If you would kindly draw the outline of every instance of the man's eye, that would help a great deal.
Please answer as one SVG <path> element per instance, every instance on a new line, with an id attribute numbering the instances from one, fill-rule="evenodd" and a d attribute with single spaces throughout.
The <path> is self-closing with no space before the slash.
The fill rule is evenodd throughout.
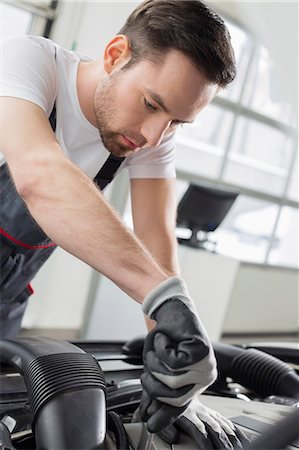
<path id="1" fill-rule="evenodd" d="M 157 111 L 157 108 L 150 103 L 145 99 L 144 98 L 144 103 L 147 109 L 151 110 L 152 111 Z"/>

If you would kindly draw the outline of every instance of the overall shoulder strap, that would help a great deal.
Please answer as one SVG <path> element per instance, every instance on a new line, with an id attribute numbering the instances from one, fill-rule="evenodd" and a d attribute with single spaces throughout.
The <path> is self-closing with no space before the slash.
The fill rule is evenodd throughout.
<path id="1" fill-rule="evenodd" d="M 125 157 L 118 157 L 111 154 L 110 155 L 94 179 L 96 183 L 100 188 L 102 190 L 111 182 L 114 177 L 115 174 L 118 169 L 123 161 L 125 160 Z"/>
<path id="2" fill-rule="evenodd" d="M 49 119 L 50 124 L 54 133 L 55 133 L 56 127 L 56 104 L 54 101 L 54 105 L 51 113 Z M 57 53 L 57 50 L 55 46 L 55 52 L 54 57 L 56 62 Z"/>
<path id="3" fill-rule="evenodd" d="M 53 130 L 54 133 L 56 129 L 56 106 L 54 102 L 54 106 L 50 116 L 49 119 L 50 124 Z"/>
<path id="4" fill-rule="evenodd" d="M 112 181 L 116 172 L 126 157 L 121 157 L 113 156 L 111 153 L 110 155 L 94 179 L 99 188 L 102 190 Z M 56 107 L 55 103 L 53 109 L 49 118 L 49 121 L 54 132 L 55 132 L 56 128 Z"/>

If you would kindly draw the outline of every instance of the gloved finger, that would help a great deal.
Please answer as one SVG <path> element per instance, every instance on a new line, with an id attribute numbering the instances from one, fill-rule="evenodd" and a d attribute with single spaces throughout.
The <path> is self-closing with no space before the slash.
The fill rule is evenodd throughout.
<path id="1" fill-rule="evenodd" d="M 221 426 L 227 433 L 231 434 L 235 434 L 235 430 L 236 428 L 234 424 L 227 418 L 223 416 L 219 413 L 217 411 L 211 410 L 210 411 L 214 418 L 215 416 L 215 420 L 217 420 Z"/>
<path id="2" fill-rule="evenodd" d="M 143 389 L 140 402 L 139 411 L 140 417 L 143 422 L 145 422 L 148 420 L 149 416 L 148 412 L 147 411 L 150 406 L 152 402 L 152 400 L 150 396 L 148 394 L 145 389 Z"/>
<path id="3" fill-rule="evenodd" d="M 233 450 L 233 446 L 230 440 L 225 432 L 221 429 L 220 433 L 216 432 L 209 424 L 205 424 L 207 432 L 208 437 L 212 444 L 214 449 L 226 449 Z"/>
<path id="4" fill-rule="evenodd" d="M 147 422 L 150 417 L 152 416 L 160 409 L 163 404 L 157 400 L 153 400 L 145 390 L 143 390 L 141 398 L 141 403 L 139 407 L 139 413 L 140 417 L 143 422 Z"/>
<path id="5" fill-rule="evenodd" d="M 177 421 L 175 422 L 175 426 L 183 431 L 191 437 L 196 444 L 199 449 L 214 449 L 214 447 L 208 437 L 207 433 L 205 433 L 201 432 L 199 428 L 190 420 L 185 417 L 179 417 Z"/>
<path id="6" fill-rule="evenodd" d="M 175 425 L 173 424 L 171 425 L 170 425 L 159 432 L 158 431 L 158 436 L 165 442 L 171 445 L 175 444 L 178 442 L 179 436 L 179 432 Z"/>
<path id="7" fill-rule="evenodd" d="M 234 449 L 238 449 L 242 448 L 242 444 L 238 438 L 233 430 L 233 424 L 231 427 L 223 420 L 222 416 L 218 417 L 213 417 L 212 412 L 216 413 L 210 409 L 210 413 L 201 420 L 197 417 L 192 420 L 194 424 L 201 432 L 203 428 L 207 431 L 211 428 L 216 437 L 217 435 L 222 442 L 223 438 L 228 446 L 227 438 Z"/>
<path id="8" fill-rule="evenodd" d="M 155 414 L 158 409 L 160 408 L 162 403 L 157 400 L 152 400 L 152 401 L 147 410 L 148 414 L 149 418 L 150 417 Z"/>
<path id="9" fill-rule="evenodd" d="M 189 385 L 182 387 L 178 389 L 172 389 L 167 386 L 154 377 L 150 372 L 146 371 L 141 375 L 141 382 L 144 388 L 153 400 L 154 398 L 166 403 L 171 404 L 176 407 L 179 406 L 183 406 L 183 404 L 188 403 L 194 385 Z M 187 397 L 187 400 L 184 398 Z"/>
<path id="10" fill-rule="evenodd" d="M 153 348 L 159 359 L 172 369 L 180 369 L 194 364 L 205 358 L 209 352 L 209 348 L 204 339 L 199 335 L 188 335 L 184 338 L 182 335 L 179 342 L 172 339 L 167 335 L 161 332 L 156 332 L 153 338 Z"/>
<path id="11" fill-rule="evenodd" d="M 246 435 L 239 427 L 235 426 L 235 430 L 234 430 L 236 435 L 241 442 L 243 446 L 246 444 L 247 444 L 251 441 L 250 440 Z"/>
<path id="12" fill-rule="evenodd" d="M 203 360 L 203 371 L 200 367 L 196 367 L 196 370 L 189 370 L 179 369 L 173 370 L 165 365 L 164 361 L 160 361 L 157 355 L 154 351 L 149 351 L 144 357 L 144 367 L 151 373 L 160 381 L 172 389 L 176 389 L 184 386 L 193 384 L 197 384 L 201 381 L 206 382 L 206 374 L 201 372 L 205 372 L 205 366 Z"/>
<path id="13" fill-rule="evenodd" d="M 212 411 L 210 412 L 214 414 L 215 419 L 220 426 L 221 428 L 226 434 L 232 445 L 234 449 L 241 449 L 243 446 L 241 441 L 236 433 L 237 430 L 233 423 L 228 419 L 224 417 L 220 414 L 218 412 L 210 410 Z M 213 426 L 211 427 L 215 429 Z"/>
<path id="14" fill-rule="evenodd" d="M 231 443 L 234 450 L 239 450 L 243 448 L 242 442 L 239 439 L 236 435 L 227 434 L 227 436 Z"/>
<path id="15" fill-rule="evenodd" d="M 214 415 L 215 415 L 216 419 L 227 434 L 229 438 L 232 443 L 234 448 L 241 448 L 246 444 L 250 442 L 249 440 L 243 431 L 239 429 L 236 425 L 233 424 L 233 422 L 216 411 L 210 410 Z"/>
<path id="16" fill-rule="evenodd" d="M 238 443 L 239 446 L 241 443 L 235 433 L 236 428 L 230 420 L 226 418 L 216 411 L 204 406 L 198 402 L 198 408 L 196 411 L 196 416 L 193 420 L 194 424 L 200 428 L 201 428 L 203 423 L 209 425 L 216 433 L 220 434 L 224 431 L 227 435 L 231 441 L 231 437 L 234 437 L 234 443 Z"/>
<path id="17" fill-rule="evenodd" d="M 209 418 L 213 420 L 213 421 L 217 423 L 218 427 L 226 432 L 227 435 L 231 436 L 235 436 L 235 427 L 232 422 L 224 417 L 219 413 L 213 410 L 209 409 L 208 408 L 209 414 Z M 207 419 L 207 423 L 216 431 L 219 431 L 213 426 L 215 425 L 208 420 Z"/>
<path id="18" fill-rule="evenodd" d="M 153 341 L 155 333 L 155 329 L 148 333 L 145 339 L 143 349 L 143 357 L 149 351 L 153 350 Z"/>
<path id="19" fill-rule="evenodd" d="M 149 417 L 147 421 L 147 425 L 148 431 L 152 433 L 156 433 L 162 430 L 172 424 L 183 411 L 185 410 L 186 406 L 180 407 L 175 407 L 164 404 L 158 401 L 157 404 L 156 411 Z"/>

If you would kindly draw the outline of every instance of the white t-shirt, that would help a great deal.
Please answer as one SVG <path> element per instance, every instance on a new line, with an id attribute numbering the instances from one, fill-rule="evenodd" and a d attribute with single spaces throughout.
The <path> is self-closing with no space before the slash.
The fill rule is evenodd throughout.
<path id="1" fill-rule="evenodd" d="M 56 137 L 64 153 L 91 178 L 94 178 L 110 154 L 103 144 L 98 131 L 85 117 L 80 107 L 76 86 L 77 71 L 79 62 L 91 60 L 89 57 L 63 49 L 48 39 L 36 36 L 15 36 L 4 39 L 1 44 L 2 65 L 0 85 L 0 95 L 21 98 L 32 102 L 40 106 L 49 118 L 55 102 L 56 108 Z M 171 135 L 164 138 L 160 146 L 141 149 L 125 159 L 119 170 L 127 166 L 130 178 L 170 178 L 175 176 L 174 151 L 174 139 Z"/>

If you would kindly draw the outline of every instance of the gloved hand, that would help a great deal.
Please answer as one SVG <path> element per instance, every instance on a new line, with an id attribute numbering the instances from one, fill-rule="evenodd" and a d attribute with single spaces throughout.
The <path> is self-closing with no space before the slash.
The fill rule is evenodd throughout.
<path id="1" fill-rule="evenodd" d="M 199 400 L 199 394 L 192 401 L 188 407 L 178 419 L 171 425 L 159 433 L 159 437 L 169 444 L 175 444 L 179 438 L 179 430 L 182 430 L 190 436 L 195 442 L 199 449 L 241 449 L 245 443 L 248 443 L 249 441 L 245 434 L 239 429 L 228 419 L 224 417 L 219 413 L 203 405 Z"/>
<path id="2" fill-rule="evenodd" d="M 144 372 L 141 378 L 143 386 L 140 409 L 141 419 L 145 421 L 150 432 L 157 432 L 172 423 L 186 408 L 196 392 L 202 392 L 215 381 L 217 373 L 216 368 L 216 362 L 211 344 L 204 328 L 201 323 L 183 280 L 178 277 L 172 277 L 162 283 L 151 293 L 147 296 L 143 304 L 143 312 L 157 322 L 156 326 L 146 337 L 143 350 Z"/>

